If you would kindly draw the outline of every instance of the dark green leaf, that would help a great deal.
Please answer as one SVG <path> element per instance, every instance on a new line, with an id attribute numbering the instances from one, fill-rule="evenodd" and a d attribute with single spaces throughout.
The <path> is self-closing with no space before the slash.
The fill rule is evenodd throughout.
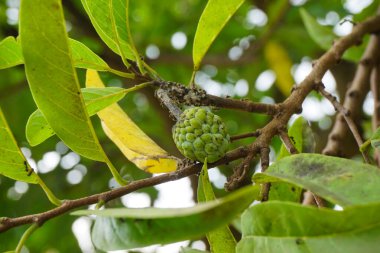
<path id="1" fill-rule="evenodd" d="M 346 159 L 315 154 L 299 154 L 284 158 L 272 164 L 265 172 L 254 175 L 253 180 L 259 183 L 279 181 L 283 181 L 291 183 L 309 190 L 318 195 L 334 203 L 344 206 L 359 204 L 364 204 L 380 202 L 380 170 L 374 166 Z"/>
<path id="2" fill-rule="evenodd" d="M 81 95 L 80 88 L 70 54 L 68 37 L 65 29 L 63 11 L 60 0 L 34 1 L 22 1 L 20 14 L 20 40 L 25 63 L 25 69 L 29 85 L 34 99 L 37 105 L 54 131 L 65 143 L 69 147 L 76 152 L 90 159 L 101 161 L 106 161 L 105 155 L 98 141 L 88 115 L 85 109 L 84 101 Z"/>
<path id="3" fill-rule="evenodd" d="M 362 252 L 377 252 L 378 248 L 378 239 L 380 235 L 380 217 L 378 214 L 380 210 L 380 204 L 351 207 L 343 211 L 335 211 L 328 209 L 320 209 L 293 203 L 272 201 L 254 206 L 246 210 L 242 216 L 243 234 L 243 239 L 238 243 L 237 252 L 260 252 L 260 249 L 265 249 L 265 252 L 305 252 L 309 253 L 318 252 Z"/>
<path id="4" fill-rule="evenodd" d="M 73 215 L 89 215 L 93 214 L 98 215 L 92 233 L 92 238 L 96 247 L 104 251 L 126 249 L 146 246 L 159 243 L 162 244 L 185 240 L 191 238 L 198 238 L 207 233 L 219 227 L 227 224 L 249 205 L 259 195 L 259 191 L 254 187 L 250 186 L 234 192 L 224 198 L 202 204 L 189 208 L 162 209 L 158 208 L 130 209 L 123 208 L 117 209 L 93 210 L 85 210 L 74 212 Z"/>

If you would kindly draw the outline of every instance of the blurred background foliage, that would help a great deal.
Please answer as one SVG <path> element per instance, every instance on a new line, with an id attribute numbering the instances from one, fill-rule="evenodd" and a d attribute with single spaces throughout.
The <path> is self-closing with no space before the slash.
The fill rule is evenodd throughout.
<path id="1" fill-rule="evenodd" d="M 349 34 L 354 22 L 374 14 L 379 1 L 339 0 L 327 0 L 317 1 L 295 0 L 289 1 L 247 0 L 217 38 L 205 58 L 203 66 L 196 76 L 196 82 L 211 94 L 268 103 L 280 102 L 285 99 L 294 83 L 299 83 L 311 69 L 312 60 L 317 58 L 324 52 L 311 38 L 306 30 L 299 11 L 301 6 L 322 25 L 326 26 L 338 36 Z M 36 147 L 30 147 L 25 137 L 25 125 L 29 116 L 36 108 L 26 81 L 23 66 L 0 70 L 0 105 L 19 144 L 33 166 L 58 197 L 65 199 L 77 198 L 107 190 L 115 185 L 108 170 L 104 164 L 88 160 L 73 153 L 55 136 Z M 146 61 L 166 80 L 188 84 L 192 71 L 192 44 L 198 20 L 207 1 L 189 0 L 165 1 L 145 0 L 141 1 L 130 1 L 130 25 L 137 48 Z M 154 97 L 153 90 L 147 89 L 127 95 L 120 103 L 132 119 L 161 146 L 172 154 L 179 156 L 171 137 L 171 128 L 174 122 L 169 118 L 167 112 Z M 83 243 L 90 222 L 78 221 L 72 225 L 76 218 L 68 214 L 45 223 L 28 241 L 26 252 L 92 252 L 90 246 Z M 44 211 L 52 207 L 39 187 L 0 177 L 0 216 L 14 217 Z M 65 0 L 63 3 L 69 36 L 84 43 L 114 68 L 123 69 L 121 59 L 102 43 L 91 24 L 79 0 Z M 311 122 L 317 142 L 317 152 L 324 146 L 328 132 L 333 122 L 334 109 L 323 99 L 313 94 L 304 103 L 303 116 Z M 255 114 L 221 109 L 216 111 L 226 122 L 230 135 L 251 132 L 264 126 L 270 117 Z M 151 176 L 139 170 L 123 156 L 121 152 L 105 137 L 97 117 L 92 117 L 93 121 L 102 144 L 117 168 L 121 168 L 125 177 L 138 179 Z M 18 35 L 18 20 L 19 0 L 0 0 L 0 38 Z M 134 202 L 152 206 L 158 197 L 171 199 L 158 187 L 142 190 L 149 195 L 135 195 L 136 202 L 127 197 L 110 204 L 135 207 Z M 330 91 L 342 97 L 340 91 L 345 90 L 347 83 L 342 76 L 352 75 L 346 68 L 338 68 L 327 74 L 324 81 Z M 24 226 L 0 234 L 0 251 L 14 249 L 26 226 Z M 235 163 L 219 168 L 222 174 L 213 172 L 217 195 L 224 195 L 223 184 Z M 130 87 L 134 82 L 103 72 L 102 77 L 108 86 Z M 369 93 L 363 108 L 367 119 L 371 114 L 371 96 Z M 279 140 L 274 138 L 271 155 L 274 160 L 281 144 Z M 250 138 L 232 144 L 230 148 L 249 143 Z M 79 80 L 84 86 L 84 71 L 78 69 Z M 353 63 L 343 62 L 343 66 L 353 68 Z M 369 133 L 369 124 L 363 122 L 364 129 Z M 190 184 L 184 186 L 190 188 Z"/>

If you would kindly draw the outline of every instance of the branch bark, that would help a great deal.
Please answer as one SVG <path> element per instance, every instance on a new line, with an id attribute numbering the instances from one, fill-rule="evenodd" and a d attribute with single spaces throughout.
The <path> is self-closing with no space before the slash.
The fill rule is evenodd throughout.
<path id="1" fill-rule="evenodd" d="M 378 60 L 380 56 L 380 41 L 378 35 L 372 35 L 367 47 L 358 67 L 353 81 L 351 86 L 346 93 L 343 106 L 350 114 L 350 116 L 355 123 L 358 123 L 361 113 L 361 106 L 366 95 L 369 89 L 369 79 L 372 68 Z M 345 122 L 344 115 L 340 112 L 336 118 L 335 123 L 329 135 L 327 143 L 323 151 L 324 155 L 347 157 L 347 154 L 344 148 L 345 147 L 344 143 L 349 135 L 349 129 Z"/>

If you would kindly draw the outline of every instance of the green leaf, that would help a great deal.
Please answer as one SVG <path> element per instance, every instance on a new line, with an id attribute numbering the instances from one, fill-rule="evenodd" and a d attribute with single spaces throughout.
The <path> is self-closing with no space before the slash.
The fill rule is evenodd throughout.
<path id="1" fill-rule="evenodd" d="M 108 71 L 110 68 L 107 63 L 87 47 L 87 46 L 80 42 L 72 39 L 69 39 L 69 44 L 71 49 L 72 57 L 75 67 L 79 68 L 88 69 L 92 69 L 100 71 Z"/>
<path id="2" fill-rule="evenodd" d="M 194 69 L 195 71 L 199 69 L 202 59 L 217 36 L 232 16 L 242 4 L 245 0 L 231 0 L 227 1 L 219 0 L 209 0 L 199 20 L 194 40 L 193 49 L 193 55 Z"/>
<path id="3" fill-rule="evenodd" d="M 327 50 L 330 49 L 333 44 L 333 41 L 338 37 L 333 33 L 332 28 L 329 28 L 318 23 L 315 18 L 308 13 L 304 8 L 301 8 L 300 11 L 301 17 L 308 33 L 313 40 L 315 42 L 323 49 Z"/>
<path id="4" fill-rule="evenodd" d="M 126 209 L 128 208 L 96 210 L 83 210 L 74 212 L 73 215 L 98 215 L 92 231 L 92 238 L 96 247 L 105 251 L 127 249 L 146 246 L 159 243 L 164 244 L 189 239 L 199 238 L 206 233 L 226 224 L 247 207 L 260 194 L 256 187 L 249 186 L 234 192 L 224 198 L 209 202 L 200 204 L 189 208 L 172 208 L 174 209 L 161 208 Z"/>
<path id="5" fill-rule="evenodd" d="M 308 13 L 305 9 L 301 8 L 300 13 L 304 24 L 308 33 L 315 43 L 325 50 L 329 49 L 333 46 L 334 40 L 338 38 L 334 33 L 332 27 L 324 26 L 318 23 L 316 19 Z M 359 61 L 363 53 L 367 43 L 366 42 L 357 47 L 351 47 L 344 53 L 342 58 L 348 60 L 356 62 Z"/>
<path id="6" fill-rule="evenodd" d="M 272 164 L 265 172 L 254 175 L 253 180 L 258 183 L 279 181 L 279 180 L 291 183 L 309 190 L 333 203 L 343 206 L 380 202 L 380 170 L 374 166 L 346 159 L 315 154 L 299 154 L 284 158 Z"/>
<path id="7" fill-rule="evenodd" d="M 272 201 L 253 206 L 245 211 L 242 216 L 243 234 L 242 240 L 238 243 L 237 252 L 261 252 L 263 248 L 267 252 L 305 252 L 309 253 L 318 252 L 376 252 L 378 251 L 378 239 L 380 235 L 380 217 L 378 214 L 380 210 L 380 204 L 352 207 L 348 208 L 343 211 L 335 211 L 328 209 L 320 209 L 308 206 L 303 206 L 299 204 L 284 202 Z"/>
<path id="8" fill-rule="evenodd" d="M 32 169 L 21 152 L 16 142 L 8 125 L 0 107 L 0 175 L 2 175 L 13 179 L 35 184 L 39 182 L 37 177 L 35 173 L 27 173 L 33 170 Z"/>
<path id="9" fill-rule="evenodd" d="M 226 225 L 210 232 L 206 234 L 208 242 L 209 242 L 212 253 L 235 252 L 236 243 L 235 239 L 228 226 Z M 198 186 L 198 202 L 206 202 L 216 200 L 215 195 L 211 183 L 209 179 L 207 167 L 207 158 L 203 165 L 202 170 L 199 177 Z"/>
<path id="10" fill-rule="evenodd" d="M 378 128 L 377 128 L 375 132 L 371 137 L 370 139 L 372 147 L 375 148 L 379 148 L 380 146 L 380 127 Z"/>
<path id="11" fill-rule="evenodd" d="M 84 99 L 81 95 L 80 88 L 72 61 L 67 34 L 65 29 L 63 11 L 60 0 L 48 0 L 44 1 L 40 0 L 32 1 L 26 0 L 21 2 L 20 21 L 20 40 L 25 63 L 25 69 L 29 85 L 34 99 L 37 105 L 54 131 L 65 143 L 70 148 L 81 155 L 90 159 L 101 161 L 106 161 L 106 157 L 99 143 L 88 115 L 85 109 Z"/>
<path id="12" fill-rule="evenodd" d="M 376 15 L 376 12 L 378 8 L 380 0 L 373 0 L 371 4 L 364 9 L 359 13 L 353 16 L 355 22 L 360 22 L 371 16 Z"/>
<path id="13" fill-rule="evenodd" d="M 7 37 L 0 42 L 0 69 L 3 69 L 12 67 L 18 65 L 23 64 L 23 59 L 20 47 L 19 46 L 14 37 Z"/>
<path id="14" fill-rule="evenodd" d="M 126 73 L 115 70 L 109 67 L 108 64 L 86 46 L 80 42 L 69 38 L 69 45 L 71 49 L 72 55 L 73 65 L 77 68 L 91 69 L 101 71 L 108 71 L 120 76 L 133 79 L 134 75 L 130 73 Z M 0 69 L 10 68 L 17 65 L 24 64 L 24 61 L 21 49 L 20 43 L 17 42 L 14 37 L 8 37 L 0 42 Z"/>
<path id="15" fill-rule="evenodd" d="M 136 60 L 139 58 L 133 45 L 132 38 L 130 37 L 128 23 L 128 8 L 129 0 L 81 0 L 82 3 L 95 29 L 102 40 L 106 43 L 109 48 L 124 59 Z M 125 60 L 124 62 L 127 66 L 129 65 Z"/>
<path id="16" fill-rule="evenodd" d="M 101 110 L 114 103 L 122 99 L 126 94 L 126 90 L 122 88 L 112 87 L 105 88 L 81 88 L 82 93 L 86 106 L 87 111 L 90 116 L 94 115 Z M 43 142 L 47 139 L 55 134 L 55 133 L 40 110 L 38 109 L 31 114 L 28 120 L 26 127 L 26 137 L 28 141 L 31 146 L 35 146 Z"/>
<path id="17" fill-rule="evenodd" d="M 315 146 L 315 142 L 314 138 L 313 133 L 307 121 L 302 117 L 298 117 L 293 123 L 289 129 L 288 134 L 290 138 L 298 152 L 310 153 L 314 152 Z M 273 182 L 270 189 L 269 196 L 269 200 L 280 200 L 285 201 L 300 202 L 302 195 L 302 188 L 298 187 L 293 184 L 282 182 Z M 282 144 L 278 158 L 277 156 L 277 161 L 281 159 L 290 155 L 286 148 L 284 144 Z"/>

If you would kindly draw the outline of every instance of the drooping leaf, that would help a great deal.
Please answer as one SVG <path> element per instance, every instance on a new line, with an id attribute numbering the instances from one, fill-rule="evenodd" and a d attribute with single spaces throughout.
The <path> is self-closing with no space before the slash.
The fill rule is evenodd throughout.
<path id="1" fill-rule="evenodd" d="M 264 49 L 265 56 L 267 61 L 268 61 L 269 65 L 275 72 L 277 77 L 276 82 L 277 87 L 281 92 L 284 96 L 288 96 L 290 93 L 294 83 L 293 79 L 291 75 L 291 69 L 293 65 L 291 60 L 286 51 L 281 45 L 273 41 L 269 41 L 266 45 Z"/>
<path id="2" fill-rule="evenodd" d="M 315 154 L 297 154 L 282 159 L 274 163 L 263 173 L 256 174 L 253 178 L 257 183 L 281 181 L 288 182 L 309 190 L 333 203 L 346 206 L 380 202 L 380 171 L 377 167 L 351 160 L 346 159 Z"/>
<path id="3" fill-rule="evenodd" d="M 209 0 L 199 20 L 194 40 L 193 49 L 193 55 L 194 69 L 195 71 L 199 69 L 202 59 L 217 36 L 232 16 L 242 4 L 245 0 L 231 0 L 227 1 L 219 0 Z"/>
<path id="4" fill-rule="evenodd" d="M 109 48 L 124 59 L 128 59 L 135 60 L 138 55 L 135 51 L 128 29 L 128 0 L 81 0 L 82 3 L 95 29 L 102 40 L 106 43 Z"/>
<path id="5" fill-rule="evenodd" d="M 80 88 L 72 61 L 68 38 L 65 28 L 63 12 L 61 1 L 57 0 L 49 0 L 47 1 L 38 0 L 34 1 L 22 1 L 20 15 L 20 38 L 23 55 L 25 63 L 25 69 L 29 85 L 34 99 L 37 105 L 54 131 L 65 143 L 69 147 L 76 152 L 88 158 L 95 160 L 102 161 L 106 160 L 105 155 L 99 143 L 86 110 L 83 98 L 81 95 Z"/>
<path id="6" fill-rule="evenodd" d="M 0 42 L 0 69 L 10 68 L 11 67 L 22 64 L 23 63 L 23 59 L 21 49 L 16 41 L 14 37 L 7 37 Z"/>
<path id="7" fill-rule="evenodd" d="M 263 249 L 267 252 L 305 252 L 309 253 L 318 252 L 378 252 L 378 239 L 380 236 L 380 219 L 378 214 L 380 210 L 380 205 L 376 204 L 363 206 L 350 207 L 342 211 L 335 211 L 328 209 L 320 209 L 308 206 L 303 206 L 299 204 L 284 202 L 272 201 L 253 206 L 245 211 L 242 216 L 243 236 L 237 247 L 237 253 L 250 252 L 259 252 Z"/>
<path id="8" fill-rule="evenodd" d="M 226 224 L 247 207 L 259 194 L 257 188 L 250 186 L 234 192 L 224 198 L 209 202 L 200 204 L 189 208 L 176 208 L 172 209 L 164 208 L 154 208 L 132 209 L 122 208 L 118 209 L 88 210 L 77 211 L 72 214 L 77 215 L 89 215 L 93 214 L 98 215 L 92 231 L 92 238 L 96 247 L 105 251 L 127 249 L 146 246 L 159 243 L 162 244 L 180 241 L 182 240 L 199 238 L 206 233 Z"/>
<path id="9" fill-rule="evenodd" d="M 86 109 L 90 117 L 95 114 L 99 111 L 116 102 L 122 99 L 126 94 L 126 90 L 122 88 L 114 87 L 108 87 L 104 88 L 82 88 L 81 91 L 86 105 Z M 55 134 L 55 133 L 46 120 L 44 116 L 41 111 L 38 109 L 31 114 L 28 120 L 26 127 L 26 136 L 28 141 L 31 146 L 35 146 L 43 142 L 47 139 Z"/>
<path id="10" fill-rule="evenodd" d="M 160 147 L 141 130 L 128 116 L 119 105 L 116 104 L 102 110 L 97 113 L 102 122 L 103 128 L 106 134 L 119 148 L 128 159 L 141 169 L 151 173 L 160 173 L 174 171 L 177 166 L 177 161 L 169 156 L 167 152 Z M 96 71 L 88 70 L 86 78 L 86 87 L 105 87 Z"/>
<path id="11" fill-rule="evenodd" d="M 227 224 L 226 226 L 221 227 L 207 233 L 206 236 L 211 248 L 211 252 L 215 253 L 234 252 L 236 245 L 236 241 Z M 211 183 L 209 179 L 207 167 L 207 159 L 203 165 L 202 170 L 199 177 L 198 184 L 198 189 L 197 193 L 198 197 L 198 202 L 206 202 L 216 200 L 215 195 Z"/>
<path id="12" fill-rule="evenodd" d="M 38 183 L 38 179 L 35 173 L 29 173 L 32 169 L 21 152 L 14 138 L 0 107 L 0 175 L 2 175 L 13 179 L 35 184 Z"/>

